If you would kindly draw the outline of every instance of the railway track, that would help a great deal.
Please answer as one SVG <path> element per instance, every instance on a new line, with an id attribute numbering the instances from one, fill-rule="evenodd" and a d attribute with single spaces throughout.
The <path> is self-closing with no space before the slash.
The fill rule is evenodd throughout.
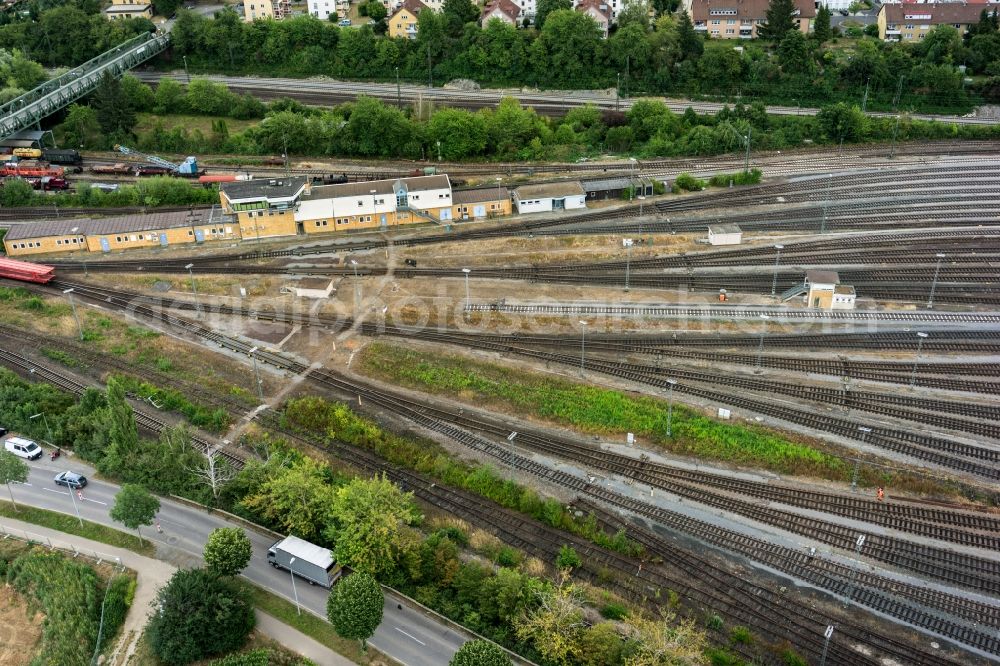
<path id="1" fill-rule="evenodd" d="M 364 394 L 378 404 L 385 404 L 387 399 L 382 394 L 347 383 L 325 371 L 312 370 L 297 362 L 272 352 L 258 352 L 259 360 L 276 365 L 294 373 L 308 375 L 311 380 L 343 392 L 360 395 Z M 191 333 L 231 349 L 245 353 L 249 352 L 249 344 L 229 337 L 201 326 L 200 324 L 148 309 L 143 306 L 132 307 L 133 313 L 150 316 L 166 323 L 181 327 Z M 403 416 L 420 423 L 426 424 L 429 417 L 421 416 L 421 412 L 414 412 L 410 410 L 403 410 Z M 400 413 L 399 398 L 388 401 L 396 407 L 395 412 Z M 551 476 L 553 470 L 547 470 L 547 475 Z M 453 429 L 453 426 L 443 425 L 447 429 Z"/>
<path id="2" fill-rule="evenodd" d="M 49 383 L 73 395 L 80 396 L 87 388 L 100 387 L 95 384 L 85 384 L 49 368 L 16 352 L 0 349 L 0 362 L 12 368 L 19 369 L 29 377 Z M 191 432 L 190 437 L 191 444 L 203 453 L 215 450 L 216 453 L 226 459 L 230 464 L 243 465 L 245 460 L 231 451 L 219 446 Z M 136 424 L 148 432 L 158 435 L 172 426 L 147 413 L 133 407 Z"/>

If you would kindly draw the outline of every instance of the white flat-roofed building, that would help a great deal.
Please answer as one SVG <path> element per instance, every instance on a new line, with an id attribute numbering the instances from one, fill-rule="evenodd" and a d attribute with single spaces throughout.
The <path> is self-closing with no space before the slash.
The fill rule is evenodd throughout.
<path id="1" fill-rule="evenodd" d="M 708 227 L 708 239 L 710 244 L 714 246 L 719 245 L 739 245 L 742 241 L 742 232 L 739 226 L 734 224 L 722 224 L 718 225 L 712 225 Z"/>
<path id="2" fill-rule="evenodd" d="M 561 182 L 522 186 L 515 189 L 513 196 L 515 205 L 519 214 L 560 211 L 586 208 L 586 193 L 580 183 L 576 181 Z"/>

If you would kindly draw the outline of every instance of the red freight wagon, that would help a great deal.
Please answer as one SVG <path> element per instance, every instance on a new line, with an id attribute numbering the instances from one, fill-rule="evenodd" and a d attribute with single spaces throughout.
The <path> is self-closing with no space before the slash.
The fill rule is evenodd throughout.
<path id="1" fill-rule="evenodd" d="M 28 262 L 24 262 L 6 258 L 0 258 L 0 277 L 24 281 L 46 284 L 54 278 L 54 267 L 45 265 Z"/>

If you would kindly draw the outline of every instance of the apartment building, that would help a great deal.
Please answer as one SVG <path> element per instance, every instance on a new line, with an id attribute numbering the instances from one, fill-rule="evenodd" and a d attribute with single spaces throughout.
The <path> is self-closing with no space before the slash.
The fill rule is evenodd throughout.
<path id="1" fill-rule="evenodd" d="M 758 27 L 766 22 L 766 13 L 770 4 L 770 0 L 687 0 L 686 5 L 693 22 L 695 29 L 717 39 L 756 39 Z M 810 32 L 816 13 L 816 7 L 813 0 L 794 0 L 794 19 L 800 31 L 806 34 Z"/>
<path id="2" fill-rule="evenodd" d="M 398 38 L 416 39 L 418 30 L 417 23 L 419 13 L 429 7 L 419 0 L 405 0 L 387 19 L 388 32 L 391 37 Z"/>
<path id="3" fill-rule="evenodd" d="M 978 24 L 983 9 L 989 10 L 990 6 L 982 3 L 950 2 L 920 3 L 882 4 L 877 17 L 880 38 L 886 41 L 920 41 L 937 25 L 952 25 L 963 35 L 973 25 Z"/>
<path id="4" fill-rule="evenodd" d="M 109 20 L 119 20 L 127 18 L 143 18 L 152 19 L 153 15 L 152 5 L 146 2 L 139 0 L 112 0 L 112 4 L 104 10 L 105 17 Z"/>

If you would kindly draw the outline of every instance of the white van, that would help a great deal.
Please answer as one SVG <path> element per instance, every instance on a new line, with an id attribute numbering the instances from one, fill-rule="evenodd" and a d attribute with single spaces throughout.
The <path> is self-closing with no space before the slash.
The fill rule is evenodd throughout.
<path id="1" fill-rule="evenodd" d="M 5 450 L 19 457 L 34 460 L 40 458 L 44 452 L 34 441 L 19 437 L 10 437 L 4 442 Z"/>

